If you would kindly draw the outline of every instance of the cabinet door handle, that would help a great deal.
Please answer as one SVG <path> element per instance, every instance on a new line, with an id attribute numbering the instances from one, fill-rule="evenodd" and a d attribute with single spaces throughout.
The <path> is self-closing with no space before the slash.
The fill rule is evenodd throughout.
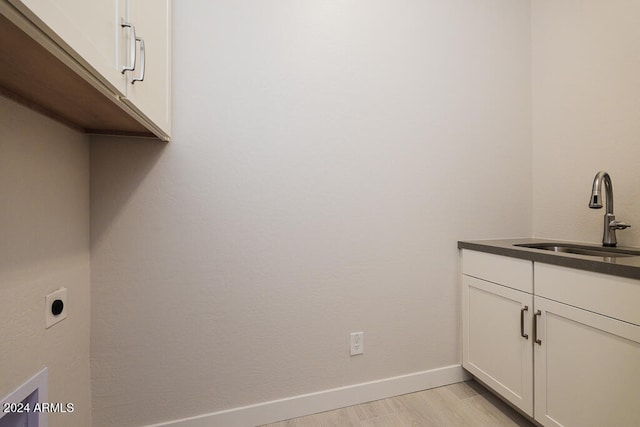
<path id="1" fill-rule="evenodd" d="M 541 317 L 542 312 L 538 309 L 534 315 L 533 330 L 534 338 L 534 342 L 539 345 L 541 346 L 542 342 L 538 337 L 538 325 L 537 320 L 540 315 Z"/>
<path id="2" fill-rule="evenodd" d="M 121 73 L 123 74 L 127 71 L 134 71 L 136 64 L 136 40 L 137 38 L 135 32 L 135 26 L 129 23 L 128 24 L 123 18 L 121 22 L 121 27 L 125 28 L 130 28 L 132 36 L 130 39 L 130 46 L 129 44 L 130 56 L 129 65 L 122 66 Z"/>
<path id="3" fill-rule="evenodd" d="M 133 78 L 131 83 L 133 84 L 137 81 L 144 81 L 145 73 L 145 67 L 146 63 L 145 54 L 145 45 L 143 37 L 134 39 L 140 42 L 140 57 L 141 64 L 139 77 L 137 77 Z"/>
<path id="4" fill-rule="evenodd" d="M 524 320 L 525 316 L 524 314 L 527 310 L 528 312 L 528 306 L 525 305 L 524 308 L 521 309 L 520 318 L 520 327 L 521 337 L 528 339 L 529 335 L 524 332 Z"/>

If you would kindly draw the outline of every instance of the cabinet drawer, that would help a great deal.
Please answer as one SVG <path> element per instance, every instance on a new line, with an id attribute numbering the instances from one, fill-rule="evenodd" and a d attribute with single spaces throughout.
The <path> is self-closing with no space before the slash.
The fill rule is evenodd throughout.
<path id="1" fill-rule="evenodd" d="M 638 309 L 640 302 L 640 280 L 630 279 L 552 265 L 535 263 L 535 294 L 553 300 L 581 308 L 638 325 L 640 325 L 640 313 Z"/>
<path id="2" fill-rule="evenodd" d="M 499 284 L 529 293 L 533 292 L 533 262 L 531 261 L 507 257 L 481 252 L 466 250 L 462 249 L 462 272 L 463 274 Z"/>

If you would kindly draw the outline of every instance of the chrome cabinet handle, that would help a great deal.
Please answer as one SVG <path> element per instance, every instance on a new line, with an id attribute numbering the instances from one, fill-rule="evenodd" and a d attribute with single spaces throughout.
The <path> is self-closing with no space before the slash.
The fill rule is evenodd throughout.
<path id="1" fill-rule="evenodd" d="M 139 77 L 137 77 L 133 78 L 131 83 L 133 84 L 137 81 L 144 81 L 145 73 L 145 67 L 146 63 L 145 56 L 145 45 L 143 37 L 134 39 L 140 42 L 140 50 L 141 64 Z"/>
<path id="2" fill-rule="evenodd" d="M 122 67 L 121 72 L 123 74 L 127 71 L 134 71 L 136 64 L 136 42 L 137 38 L 135 32 L 135 26 L 129 23 L 128 23 L 122 18 L 121 25 L 122 28 L 131 28 L 132 37 L 130 39 L 130 48 L 129 46 L 130 54 L 130 59 L 129 64 L 131 65 L 126 65 Z"/>
<path id="3" fill-rule="evenodd" d="M 529 335 L 524 332 L 524 314 L 527 310 L 528 312 L 528 306 L 525 305 L 524 308 L 521 309 L 520 318 L 520 327 L 521 337 L 528 339 Z"/>
<path id="4" fill-rule="evenodd" d="M 542 314 L 540 310 L 537 310 L 537 311 L 534 315 L 533 329 L 534 337 L 534 342 L 539 345 L 541 346 L 542 342 L 538 337 L 538 329 L 537 318 Z"/>

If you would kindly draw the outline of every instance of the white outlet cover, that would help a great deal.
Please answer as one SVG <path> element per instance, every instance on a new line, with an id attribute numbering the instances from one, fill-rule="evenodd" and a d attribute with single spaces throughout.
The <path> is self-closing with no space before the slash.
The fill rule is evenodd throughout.
<path id="1" fill-rule="evenodd" d="M 354 332 L 350 334 L 350 355 L 352 356 L 356 355 L 363 354 L 364 350 L 364 332 Z"/>
<path id="2" fill-rule="evenodd" d="M 46 328 L 50 328 L 52 326 L 65 319 L 67 316 L 68 309 L 67 304 L 67 288 L 61 288 L 46 296 L 45 301 L 45 310 Z M 55 316 L 52 311 L 52 303 L 57 300 L 61 300 L 63 304 L 63 308 L 61 313 Z"/>

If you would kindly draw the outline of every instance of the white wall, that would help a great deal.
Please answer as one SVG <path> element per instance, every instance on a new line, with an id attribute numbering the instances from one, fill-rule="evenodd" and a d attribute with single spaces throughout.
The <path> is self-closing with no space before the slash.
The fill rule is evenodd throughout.
<path id="1" fill-rule="evenodd" d="M 617 232 L 619 245 L 640 246 L 640 184 L 640 44 L 640 2 L 630 0 L 586 1 L 555 0 L 532 2 L 533 99 L 533 149 L 534 199 L 533 231 L 535 236 L 600 243 L 602 239 L 604 210 L 591 210 L 587 206 L 593 178 L 598 170 L 606 170 L 612 175 L 616 218 L 632 224 L 632 228 Z"/>
<path id="2" fill-rule="evenodd" d="M 89 357 L 90 300 L 89 243 L 89 151 L 86 137 L 0 96 L 0 193 L 2 200 L 0 211 L 0 351 L 0 397 L 6 396 L 43 368 L 49 368 L 48 401 L 60 403 L 74 403 L 73 414 L 51 414 L 48 422 L 50 427 L 85 427 L 91 424 Z M 68 289 L 68 318 L 49 329 L 45 329 L 45 296 L 60 287 Z"/>
<path id="3" fill-rule="evenodd" d="M 530 54 L 529 1 L 472 1 L 190 1 L 174 2 L 174 141 L 167 145 L 133 139 L 93 138 L 91 147 L 92 371 L 95 426 L 127 427 L 169 420 L 459 363 L 457 239 L 531 235 Z M 365 355 L 349 358 L 348 333 L 365 331 Z"/>

